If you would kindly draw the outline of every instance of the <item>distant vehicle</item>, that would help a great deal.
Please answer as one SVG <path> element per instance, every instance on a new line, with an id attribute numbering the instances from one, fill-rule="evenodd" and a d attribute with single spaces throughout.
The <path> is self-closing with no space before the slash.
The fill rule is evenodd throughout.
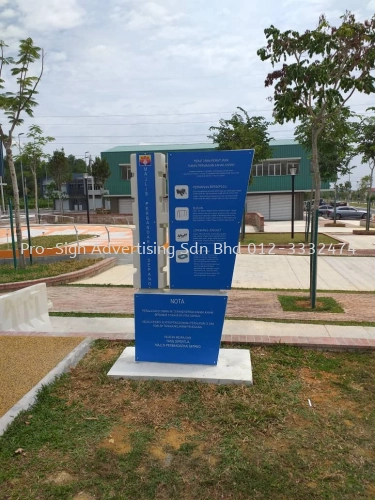
<path id="1" fill-rule="evenodd" d="M 360 210 L 350 206 L 344 206 L 340 207 L 336 207 L 336 219 L 365 219 L 367 216 L 367 212 L 363 210 Z M 334 217 L 334 210 L 332 207 L 332 209 L 328 211 L 327 216 L 328 218 L 333 219 Z"/>
<path id="2" fill-rule="evenodd" d="M 304 210 L 308 210 L 308 209 L 310 205 L 310 200 L 308 200 L 303 202 L 304 206 Z M 321 198 L 319 203 L 319 207 L 320 206 L 325 203 L 324 199 Z M 315 202 L 314 198 L 311 202 L 312 207 L 313 206 Z"/>
<path id="3" fill-rule="evenodd" d="M 337 207 L 343 206 L 347 206 L 348 205 L 347 202 L 343 201 L 337 201 L 336 204 Z M 330 201 L 330 203 L 333 207 L 335 204 L 335 202 L 334 201 Z"/>
<path id="4" fill-rule="evenodd" d="M 325 205 L 320 205 L 318 211 L 318 215 L 321 216 L 326 216 L 329 211 L 330 210 L 334 208 L 332 205 L 327 205 L 327 204 Z"/>

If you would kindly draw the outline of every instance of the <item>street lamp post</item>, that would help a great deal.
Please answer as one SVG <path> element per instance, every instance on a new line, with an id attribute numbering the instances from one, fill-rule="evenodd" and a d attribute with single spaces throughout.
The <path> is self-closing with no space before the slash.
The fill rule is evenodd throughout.
<path id="1" fill-rule="evenodd" d="M 90 224 L 90 220 L 89 205 L 88 185 L 88 175 L 87 173 L 83 175 L 84 180 L 85 184 L 86 197 L 87 213 L 87 223 Z"/>
<path id="2" fill-rule="evenodd" d="M 294 222 L 295 202 L 295 176 L 297 172 L 297 168 L 295 167 L 291 167 L 290 169 L 290 173 L 292 180 L 292 204 L 291 223 L 291 239 L 294 239 Z"/>
<path id="3" fill-rule="evenodd" d="M 22 152 L 20 140 L 20 136 L 25 134 L 23 133 L 19 133 L 18 135 L 18 139 L 20 155 L 21 174 L 22 186 L 22 190 L 24 202 L 24 208 L 25 206 L 25 189 L 24 180 L 23 169 L 22 156 Z"/>

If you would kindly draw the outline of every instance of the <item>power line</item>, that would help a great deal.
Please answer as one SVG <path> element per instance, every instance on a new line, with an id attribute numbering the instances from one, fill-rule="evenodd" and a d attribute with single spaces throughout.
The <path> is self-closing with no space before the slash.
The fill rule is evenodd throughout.
<path id="1" fill-rule="evenodd" d="M 39 115 L 38 118 L 100 118 L 123 117 L 134 117 L 165 116 L 178 116 L 201 115 L 226 114 L 234 114 L 233 110 L 231 111 L 220 111 L 198 112 L 172 113 L 159 113 L 137 114 L 116 114 L 86 115 Z M 271 108 L 263 109 L 249 108 L 242 106 L 248 112 L 271 112 L 274 110 Z M 357 104 L 353 104 L 349 107 L 367 106 L 368 107 L 375 106 L 375 103 L 358 103 Z"/>
<path id="2" fill-rule="evenodd" d="M 86 142 L 82 141 L 80 142 L 57 142 L 51 143 L 52 147 L 54 145 L 93 145 L 93 146 L 101 144 L 102 145 L 112 145 L 121 147 L 122 146 L 133 146 L 135 142 L 129 143 L 123 143 L 119 144 L 119 142 Z M 167 142 L 161 142 L 152 142 L 145 144 L 136 144 L 139 146 L 161 145 L 165 144 L 169 145 L 194 144 L 202 144 L 202 141 L 182 142 L 175 143 Z M 290 136 L 277 139 L 280 140 L 290 140 Z M 212 143 L 207 142 L 208 145 Z"/>

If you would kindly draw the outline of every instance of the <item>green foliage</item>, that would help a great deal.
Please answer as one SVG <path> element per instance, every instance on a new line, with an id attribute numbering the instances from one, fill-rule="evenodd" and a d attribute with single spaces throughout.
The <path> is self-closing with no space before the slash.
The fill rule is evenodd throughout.
<path id="1" fill-rule="evenodd" d="M 354 167 L 350 168 L 349 163 L 356 154 L 355 145 L 358 123 L 350 120 L 354 115 L 347 106 L 337 109 L 337 112 L 328 117 L 321 135 L 318 138 L 318 157 L 320 173 L 323 180 L 335 180 L 340 176 L 344 176 L 351 172 Z M 296 127 L 295 136 L 299 143 L 303 145 L 308 151 L 312 151 L 312 124 L 310 116 L 305 115 L 301 119 L 300 125 Z M 318 108 L 314 112 L 319 113 Z"/>
<path id="2" fill-rule="evenodd" d="M 84 173 L 87 171 L 87 167 L 85 162 L 84 160 L 80 158 L 76 158 L 74 155 L 70 154 L 67 158 L 70 168 L 70 172 L 71 174 L 76 173 Z"/>
<path id="3" fill-rule="evenodd" d="M 343 23 L 337 28 L 330 25 L 324 15 L 320 17 L 317 28 L 300 33 L 292 30 L 282 32 L 273 25 L 265 30 L 267 45 L 257 51 L 261 60 L 270 62 L 273 67 L 281 62 L 280 67 L 267 75 L 264 86 L 274 86 L 273 100 L 274 104 L 274 119 L 280 123 L 306 118 L 311 128 L 312 163 L 316 193 L 315 198 L 315 209 L 320 197 L 320 186 L 321 178 L 318 159 L 318 139 L 328 122 L 339 114 L 355 91 L 368 94 L 375 93 L 375 78 L 372 73 L 375 66 L 375 16 L 361 23 L 356 21 L 354 14 L 347 12 L 341 17 Z"/>
<path id="4" fill-rule="evenodd" d="M 368 94 L 375 93 L 374 77 L 371 73 L 375 65 L 375 15 L 369 21 L 357 22 L 353 13 L 347 12 L 341 18 L 343 23 L 337 28 L 330 25 L 324 15 L 320 17 L 316 30 L 308 30 L 301 34 L 297 31 L 289 30 L 282 32 L 272 25 L 264 31 L 269 44 L 257 52 L 262 61 L 269 61 L 273 66 L 283 61 L 282 67 L 267 75 L 265 86 L 275 85 L 274 94 L 274 116 L 277 122 L 293 121 L 309 114 L 316 126 L 320 126 L 329 114 L 334 113 L 345 104 L 355 90 Z M 288 58 L 292 58 L 293 62 L 287 63 Z M 320 109 L 317 115 L 314 108 Z"/>
<path id="5" fill-rule="evenodd" d="M 230 119 L 220 119 L 220 125 L 209 127 L 212 134 L 208 136 L 215 143 L 218 145 L 218 149 L 223 150 L 250 149 L 255 149 L 254 164 L 255 164 L 272 157 L 272 152 L 269 143 L 272 138 L 269 135 L 267 130 L 270 123 L 260 116 L 250 117 L 242 107 L 236 108 L 243 113 L 244 117 L 238 112 L 234 113 Z"/>
<path id="6" fill-rule="evenodd" d="M 370 117 L 363 117 L 361 121 L 358 125 L 358 139 L 357 154 L 362 155 L 362 163 L 375 163 L 375 116 Z"/>
<path id="7" fill-rule="evenodd" d="M 61 191 L 61 187 L 63 183 L 67 182 L 70 178 L 71 174 L 70 171 L 70 167 L 67 159 L 65 155 L 64 149 L 54 151 L 48 165 L 50 174 L 54 180 L 57 188 L 57 190 Z"/>
<path id="8" fill-rule="evenodd" d="M 106 180 L 110 177 L 111 173 L 110 167 L 108 162 L 105 158 L 101 159 L 100 157 L 96 157 L 94 161 L 91 166 L 91 173 L 94 178 L 96 183 L 103 187 L 105 183 Z"/>
<path id="9" fill-rule="evenodd" d="M 17 85 L 17 91 L 8 91 L 0 94 L 0 108 L 8 118 L 8 120 L 11 125 L 11 130 L 7 138 L 1 129 L 2 140 L 6 139 L 11 141 L 11 136 L 13 131 L 16 126 L 22 124 L 24 120 L 20 117 L 23 111 L 29 116 L 33 116 L 33 108 L 38 105 L 34 97 L 38 93 L 36 89 L 42 76 L 44 55 L 43 50 L 39 47 L 35 46 L 31 37 L 20 41 L 19 50 L 17 59 L 4 56 L 4 49 L 8 46 L 2 41 L 0 41 L 0 48 L 1 52 L 0 63 L 0 90 L 5 88 L 5 82 L 2 71 L 5 65 L 11 65 L 10 75 L 15 78 L 15 82 Z M 40 59 L 42 60 L 42 68 L 39 76 L 29 76 L 30 66 Z"/>
<path id="10" fill-rule="evenodd" d="M 43 148 L 50 142 L 56 140 L 50 136 L 42 136 L 42 130 L 38 125 L 33 125 L 29 127 L 29 132 L 27 135 L 27 137 L 32 140 L 26 144 L 22 149 L 20 157 L 22 158 L 23 163 L 25 167 L 29 167 L 34 176 L 41 170 L 41 168 L 43 159 L 47 159 L 49 156 L 48 154 L 44 153 Z"/>
<path id="11" fill-rule="evenodd" d="M 375 117 L 363 117 L 358 127 L 358 142 L 357 153 L 362 155 L 362 163 L 369 163 L 370 173 L 361 180 L 361 185 L 364 181 L 363 187 L 367 184 L 367 198 L 371 199 L 371 192 L 375 167 Z M 370 215 L 368 215 L 366 229 L 369 230 L 369 225 Z M 365 182 L 364 179 L 368 179 Z"/>

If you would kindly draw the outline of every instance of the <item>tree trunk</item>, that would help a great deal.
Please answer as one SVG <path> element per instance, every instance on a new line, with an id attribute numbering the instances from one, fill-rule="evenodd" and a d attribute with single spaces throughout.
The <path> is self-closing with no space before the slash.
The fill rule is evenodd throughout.
<path id="1" fill-rule="evenodd" d="M 315 190 L 315 196 L 313 209 L 312 226 L 312 236 L 311 241 L 314 245 L 311 257 L 310 276 L 310 296 L 311 306 L 314 310 L 316 306 L 317 274 L 317 270 L 318 264 L 317 260 L 318 240 L 318 225 L 319 223 L 317 213 L 320 199 L 321 183 L 321 179 L 318 160 L 318 146 L 317 142 L 318 136 L 318 131 L 313 124 L 312 131 L 312 164 L 314 176 Z"/>
<path id="2" fill-rule="evenodd" d="M 317 141 L 318 137 L 317 132 L 313 126 L 312 137 L 312 163 L 315 185 L 315 193 L 314 208 L 313 206 L 314 213 L 318 209 L 320 200 L 321 182 L 318 159 L 318 148 Z"/>
<path id="3" fill-rule="evenodd" d="M 35 200 L 35 220 L 37 224 L 39 222 L 38 215 L 38 187 L 36 171 L 33 171 L 34 182 Z"/>
<path id="4" fill-rule="evenodd" d="M 19 268 L 25 268 L 25 259 L 22 253 L 22 230 L 20 214 L 19 192 L 16 173 L 10 141 L 10 142 L 5 143 L 5 147 L 7 156 L 7 160 L 11 177 L 13 193 L 14 201 L 14 211 L 16 230 L 17 244 L 19 262 Z"/>
<path id="5" fill-rule="evenodd" d="M 372 167 L 370 167 L 370 180 L 368 192 L 368 201 L 367 205 L 368 209 L 368 213 L 366 219 L 366 231 L 369 231 L 370 229 L 371 212 L 371 199 L 372 191 L 373 177 L 375 165 L 374 161 Z"/>

